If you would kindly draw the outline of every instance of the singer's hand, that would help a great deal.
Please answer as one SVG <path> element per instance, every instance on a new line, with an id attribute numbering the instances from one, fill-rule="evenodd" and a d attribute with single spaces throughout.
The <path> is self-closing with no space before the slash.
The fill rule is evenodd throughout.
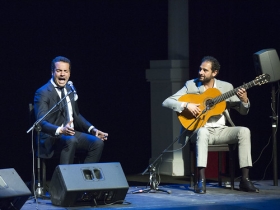
<path id="1" fill-rule="evenodd" d="M 96 130 L 95 135 L 102 140 L 103 140 L 103 141 L 108 139 L 108 133 L 103 132 L 99 130 Z"/>
<path id="2" fill-rule="evenodd" d="M 187 108 L 186 106 L 187 111 L 188 109 L 190 113 L 192 113 L 193 116 L 196 117 L 200 114 L 201 111 L 199 107 L 200 105 L 201 104 L 188 103 Z"/>
<path id="3" fill-rule="evenodd" d="M 66 124 L 66 126 L 61 129 L 60 132 L 61 133 L 65 135 L 69 135 L 73 136 L 75 133 L 74 129 L 71 127 L 71 125 L 73 121 L 74 120 L 70 121 Z"/>

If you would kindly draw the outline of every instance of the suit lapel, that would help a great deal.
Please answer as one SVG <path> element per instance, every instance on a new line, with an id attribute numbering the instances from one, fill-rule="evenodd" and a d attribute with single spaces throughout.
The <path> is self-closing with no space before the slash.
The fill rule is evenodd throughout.
<path id="1" fill-rule="evenodd" d="M 49 92 L 50 90 L 50 97 L 54 104 L 58 103 L 60 100 L 60 98 L 56 90 L 56 89 L 50 81 L 49 82 L 47 88 Z M 69 99 L 70 97 L 72 107 L 73 115 L 75 114 L 75 107 L 74 94 L 73 92 L 69 94 Z M 70 87 L 67 84 L 66 87 L 67 92 L 71 91 Z M 64 111 L 60 108 L 61 106 L 59 108 L 62 115 L 65 117 L 64 115 Z"/>
<path id="2" fill-rule="evenodd" d="M 55 88 L 51 82 L 49 82 L 47 88 L 50 93 L 50 96 L 53 101 L 53 102 L 57 103 L 60 99 L 60 98 L 56 90 L 55 89 Z"/>
<path id="3" fill-rule="evenodd" d="M 221 84 L 220 80 L 215 79 L 216 87 L 221 93 L 225 92 L 223 91 L 222 82 Z"/>
<path id="4" fill-rule="evenodd" d="M 61 99 L 58 94 L 56 89 L 50 81 L 47 87 L 47 88 L 50 93 L 50 98 L 53 102 L 53 106 L 57 104 L 60 100 Z M 56 110 L 59 110 L 60 114 L 65 118 L 66 117 L 65 114 L 64 110 L 63 105 L 61 102 L 58 107 L 57 106 Z M 51 106 L 50 108 L 52 108 Z"/>

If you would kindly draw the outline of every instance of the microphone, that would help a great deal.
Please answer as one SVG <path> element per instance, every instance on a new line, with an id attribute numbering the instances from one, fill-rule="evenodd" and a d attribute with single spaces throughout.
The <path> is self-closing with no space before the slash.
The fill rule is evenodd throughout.
<path id="1" fill-rule="evenodd" d="M 73 82 L 72 81 L 68 81 L 67 85 L 68 84 L 71 88 L 71 90 L 72 90 L 75 95 L 76 93 L 76 91 L 73 85 Z"/>
<path id="2" fill-rule="evenodd" d="M 67 83 L 70 87 L 72 91 L 74 94 L 74 101 L 77 101 L 78 97 L 76 90 L 73 85 L 73 82 L 72 81 L 68 81 L 68 83 Z"/>

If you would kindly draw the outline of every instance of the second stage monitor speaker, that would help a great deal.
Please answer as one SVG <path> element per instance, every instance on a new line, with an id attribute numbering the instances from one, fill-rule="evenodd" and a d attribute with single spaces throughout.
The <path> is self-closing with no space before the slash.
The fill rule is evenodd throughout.
<path id="1" fill-rule="evenodd" d="M 31 195 L 32 195 L 30 191 L 26 185 L 16 171 L 12 168 L 8 168 L 6 169 L 0 169 L 0 209 L 3 210 L 8 210 L 21 209 L 22 207 Z"/>
<path id="2" fill-rule="evenodd" d="M 255 68 L 257 75 L 264 74 L 269 74 L 270 76 L 270 82 L 275 82 L 279 80 L 280 80 L 280 63 L 278 55 L 275 49 L 264 49 L 254 53 L 253 58 Z"/>

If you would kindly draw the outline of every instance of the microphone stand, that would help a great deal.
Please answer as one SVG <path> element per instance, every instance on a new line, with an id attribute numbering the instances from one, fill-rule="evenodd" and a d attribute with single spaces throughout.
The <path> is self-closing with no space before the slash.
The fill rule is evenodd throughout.
<path id="1" fill-rule="evenodd" d="M 74 91 L 70 90 L 64 97 L 60 99 L 60 101 L 56 104 L 42 117 L 36 121 L 35 122 L 30 128 L 27 132 L 28 133 L 33 130 L 35 129 L 37 132 L 37 171 L 38 181 L 36 191 L 34 192 L 36 196 L 41 198 L 45 198 L 48 197 L 43 194 L 45 194 L 43 186 L 41 186 L 41 178 L 40 156 L 40 133 L 42 129 L 40 122 L 41 122 L 58 106 L 59 106 L 62 101 Z"/>
<path id="2" fill-rule="evenodd" d="M 136 190 L 131 192 L 132 194 L 139 193 L 144 193 L 155 192 L 159 191 L 169 193 L 167 194 L 171 194 L 170 190 L 159 189 L 158 187 L 159 183 L 157 180 L 156 175 L 156 168 L 154 165 L 163 155 L 164 153 L 168 151 L 168 150 L 182 135 L 187 129 L 191 126 L 205 113 L 210 109 L 210 106 L 208 104 L 206 107 L 193 121 L 176 139 L 164 150 L 162 152 L 145 170 L 142 174 L 143 176 L 148 170 L 150 175 L 149 178 L 149 183 L 150 187 L 145 189 Z M 186 145 L 188 141 L 184 143 Z M 188 140 L 190 139 L 189 137 Z"/>
<path id="3" fill-rule="evenodd" d="M 272 117 L 271 115 L 272 123 L 272 128 L 273 146 L 273 184 L 274 186 L 278 186 L 278 178 L 277 161 L 277 137 L 276 137 L 278 122 L 278 118 L 276 108 L 275 87 L 272 83 L 271 97 L 272 103 L 271 101 L 272 107 Z"/>

